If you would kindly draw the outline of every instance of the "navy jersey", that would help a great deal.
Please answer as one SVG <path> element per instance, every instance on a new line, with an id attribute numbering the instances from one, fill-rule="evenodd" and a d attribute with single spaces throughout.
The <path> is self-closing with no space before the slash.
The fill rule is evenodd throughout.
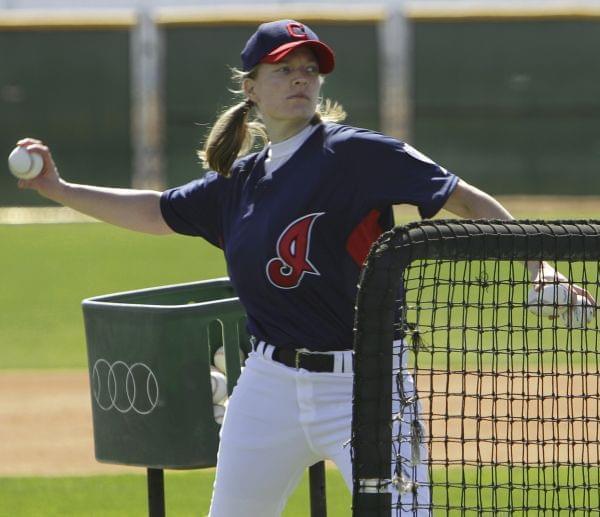
<path id="1" fill-rule="evenodd" d="M 200 236 L 224 250 L 229 276 L 248 316 L 248 331 L 259 339 L 281 347 L 310 349 L 316 351 L 352 349 L 354 308 L 360 269 L 371 245 L 381 233 L 393 226 L 392 204 L 406 203 L 417 206 L 422 217 L 431 217 L 442 207 L 458 181 L 456 177 L 404 143 L 376 132 L 327 122 L 321 125 L 282 166 L 269 175 L 265 174 L 264 165 L 267 149 L 238 160 L 229 179 L 210 171 L 203 178 L 164 192 L 161 198 L 163 218 L 174 231 L 187 235 Z"/>

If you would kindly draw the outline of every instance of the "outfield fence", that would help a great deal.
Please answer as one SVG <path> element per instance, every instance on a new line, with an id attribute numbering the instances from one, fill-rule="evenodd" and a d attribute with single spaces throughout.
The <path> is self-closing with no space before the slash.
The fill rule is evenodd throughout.
<path id="1" fill-rule="evenodd" d="M 461 177 L 497 194 L 588 194 L 600 189 L 596 166 L 600 153 L 600 100 L 595 89 L 600 70 L 594 51 L 600 44 L 600 7 L 564 7 L 540 2 L 523 6 L 497 4 L 476 8 L 464 4 L 408 2 L 402 8 L 371 4 L 352 4 L 340 9 L 339 4 L 259 6 L 244 10 L 237 8 L 158 8 L 139 12 L 132 9 L 90 10 L 38 10 L 0 9 L 0 105 L 5 123 L 0 127 L 0 147 L 7 155 L 16 139 L 26 134 L 40 137 L 51 143 L 64 176 L 74 181 L 108 185 L 173 186 L 203 174 L 195 153 L 220 108 L 230 103 L 228 66 L 238 64 L 240 47 L 259 21 L 292 16 L 308 23 L 337 50 L 337 70 L 324 83 L 324 96 L 339 100 L 348 109 L 350 124 L 381 130 L 410 142 Z M 16 191 L 7 175 L 0 176 L 0 205 L 47 203 L 34 195 Z"/>

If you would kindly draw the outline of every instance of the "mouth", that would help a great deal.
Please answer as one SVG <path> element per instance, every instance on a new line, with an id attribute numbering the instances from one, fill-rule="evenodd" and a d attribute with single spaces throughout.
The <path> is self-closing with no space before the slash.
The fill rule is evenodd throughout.
<path id="1" fill-rule="evenodd" d="M 296 94 L 288 96 L 287 99 L 297 99 L 310 100 L 308 96 L 304 94 L 298 93 L 300 94 Z"/>

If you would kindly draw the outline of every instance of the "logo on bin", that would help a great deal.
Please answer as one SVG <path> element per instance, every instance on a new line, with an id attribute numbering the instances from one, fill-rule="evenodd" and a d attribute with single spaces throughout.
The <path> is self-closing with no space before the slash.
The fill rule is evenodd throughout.
<path id="1" fill-rule="evenodd" d="M 158 404 L 159 390 L 156 376 L 150 367 L 140 361 L 130 366 L 122 361 L 110 362 L 104 359 L 97 359 L 92 370 L 92 391 L 95 401 L 102 410 L 107 411 L 114 409 L 124 414 L 132 412 L 142 415 L 146 415 L 152 412 Z"/>

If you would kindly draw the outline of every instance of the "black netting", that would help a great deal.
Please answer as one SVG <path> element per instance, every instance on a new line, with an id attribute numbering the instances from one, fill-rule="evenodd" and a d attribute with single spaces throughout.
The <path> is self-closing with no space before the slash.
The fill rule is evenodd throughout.
<path id="1" fill-rule="evenodd" d="M 524 259 L 543 259 L 598 300 L 600 245 L 600 225 L 594 222 L 565 223 L 517 222 L 444 222 L 422 223 L 390 232 L 371 253 L 361 281 L 356 321 L 354 419 L 353 423 L 354 515 L 462 515 L 489 514 L 590 515 L 600 512 L 600 422 L 599 329 L 594 307 L 558 298 L 562 288 L 560 279 L 548 280 L 547 285 L 558 297 L 548 304 L 534 293 Z"/>

